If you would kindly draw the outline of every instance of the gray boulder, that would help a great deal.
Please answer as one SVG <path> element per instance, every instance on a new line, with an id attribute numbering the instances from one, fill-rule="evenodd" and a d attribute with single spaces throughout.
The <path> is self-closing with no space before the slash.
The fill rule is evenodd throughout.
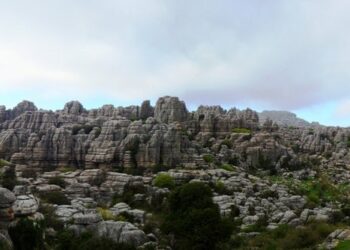
<path id="1" fill-rule="evenodd" d="M 145 233 L 141 230 L 136 227 L 132 224 L 128 222 L 114 221 L 103 221 L 99 223 L 98 222 L 96 233 L 101 237 L 106 237 L 118 243 L 130 243 L 135 246 L 139 246 L 143 244 L 147 241 L 147 237 Z"/>

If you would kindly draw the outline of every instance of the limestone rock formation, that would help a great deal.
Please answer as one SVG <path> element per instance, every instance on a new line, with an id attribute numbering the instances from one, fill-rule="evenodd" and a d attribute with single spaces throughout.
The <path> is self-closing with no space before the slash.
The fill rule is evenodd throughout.
<path id="1" fill-rule="evenodd" d="M 151 106 L 149 101 L 144 101 L 141 106 L 115 107 L 111 105 L 106 105 L 99 109 L 87 110 L 77 101 L 73 101 L 66 104 L 63 110 L 54 112 L 42 110 L 38 111 L 34 104 L 27 102 L 22 103 L 12 110 L 7 111 L 4 107 L 0 107 L 0 158 L 11 160 L 16 164 L 27 164 L 46 171 L 59 167 L 72 166 L 79 168 L 118 167 L 148 167 L 158 165 L 165 165 L 174 166 L 180 164 L 192 164 L 195 143 L 190 140 L 197 135 L 198 139 L 205 142 L 214 136 L 227 136 L 234 127 L 254 129 L 258 128 L 258 120 L 257 113 L 251 110 L 240 111 L 236 109 L 225 111 L 219 107 L 201 107 L 192 114 L 187 111 L 185 103 L 176 97 L 167 96 L 158 99 L 155 109 Z"/>
<path id="2" fill-rule="evenodd" d="M 159 98 L 156 104 L 154 113 L 155 119 L 159 122 L 163 123 L 182 122 L 186 120 L 188 112 L 185 103 L 181 101 L 176 97 L 173 97 L 168 96 L 160 98 Z"/>
<path id="3" fill-rule="evenodd" d="M 113 240 L 118 243 L 130 243 L 135 246 L 139 246 L 146 242 L 147 238 L 144 232 L 140 230 L 136 227 L 130 223 L 126 222 L 116 221 L 102 221 L 104 222 L 100 222 L 97 226 L 97 234 L 100 236 L 109 238 Z"/>

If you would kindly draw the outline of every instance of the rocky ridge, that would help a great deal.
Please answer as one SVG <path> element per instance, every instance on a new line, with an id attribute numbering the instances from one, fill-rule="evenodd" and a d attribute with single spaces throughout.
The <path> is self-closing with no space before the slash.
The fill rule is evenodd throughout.
<path id="1" fill-rule="evenodd" d="M 91 231 L 120 243 L 130 243 L 141 249 L 149 245 L 163 249 L 160 243 L 162 236 L 157 227 L 148 233 L 147 227 L 151 222 L 157 207 L 164 203 L 171 190 L 155 185 L 155 180 L 160 173 L 169 175 L 177 187 L 189 182 L 203 182 L 210 186 L 214 193 L 213 201 L 218 205 L 222 217 L 229 217 L 239 224 L 239 236 L 248 238 L 255 237 L 262 232 L 252 229 L 262 222 L 267 230 L 273 230 L 282 225 L 298 228 L 316 222 L 334 223 L 340 221 L 348 221 L 350 214 L 346 213 L 350 172 L 350 130 L 345 128 L 317 126 L 313 127 L 300 126 L 286 127 L 268 120 L 260 124 L 258 113 L 249 109 L 241 111 L 236 109 L 225 110 L 219 106 L 200 106 L 195 112 L 189 112 L 184 102 L 175 97 L 161 97 L 153 108 L 149 101 L 144 101 L 141 106 L 117 107 L 106 105 L 98 109 L 87 110 L 77 101 L 68 102 L 61 111 L 50 111 L 38 110 L 33 103 L 24 101 L 12 110 L 0 106 L 0 159 L 8 160 L 0 162 L 1 175 L 5 176 L 11 169 L 15 170 L 17 181 L 12 190 L 0 188 L 0 242 L 5 241 L 11 245 L 7 230 L 21 218 L 26 217 L 39 221 L 47 217 L 47 209 L 51 210 L 59 222 L 79 235 L 87 231 Z M 340 228 L 326 239 L 323 245 L 328 249 L 347 239 L 347 229 Z M 61 199 L 49 197 L 53 193 Z"/>

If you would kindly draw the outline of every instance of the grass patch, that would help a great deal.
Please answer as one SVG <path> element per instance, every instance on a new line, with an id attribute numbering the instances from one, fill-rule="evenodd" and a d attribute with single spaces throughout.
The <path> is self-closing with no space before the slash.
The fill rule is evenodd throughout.
<path id="1" fill-rule="evenodd" d="M 286 225 L 280 225 L 277 229 L 263 232 L 259 235 L 255 237 L 250 239 L 246 239 L 241 241 L 240 249 L 267 249 L 271 250 L 284 249 L 286 250 L 291 249 L 315 249 L 316 246 L 324 241 L 327 236 L 337 228 L 337 226 L 325 223 L 315 223 L 306 225 L 304 228 L 294 228 L 290 226 Z"/>
<path id="2" fill-rule="evenodd" d="M 336 247 L 335 250 L 346 250 L 350 249 L 350 240 L 347 240 L 345 241 L 340 242 Z"/>
<path id="3" fill-rule="evenodd" d="M 233 128 L 232 131 L 234 133 L 249 134 L 251 134 L 252 133 L 251 129 L 243 128 Z"/>
<path id="4" fill-rule="evenodd" d="M 63 173 L 73 172 L 77 169 L 71 166 L 66 166 L 58 169 L 61 173 Z"/>
<path id="5" fill-rule="evenodd" d="M 296 180 L 292 178 L 284 178 L 280 176 L 272 176 L 268 178 L 272 183 L 276 183 L 281 185 L 285 185 L 291 192 L 298 195 L 302 195 L 307 197 L 309 204 L 321 205 L 326 202 L 343 202 L 348 200 L 349 193 L 350 189 L 350 185 L 346 184 L 342 184 L 336 185 L 329 180 L 328 176 L 323 174 L 316 178 L 305 180 Z"/>
<path id="6" fill-rule="evenodd" d="M 10 166 L 13 165 L 9 162 L 3 159 L 0 159 L 0 168 L 6 166 Z"/>
<path id="7" fill-rule="evenodd" d="M 337 186 L 333 185 L 330 181 L 326 176 L 321 176 L 320 178 L 313 180 L 303 181 L 299 186 L 300 192 L 305 195 L 307 196 L 309 202 L 312 202 L 316 204 L 320 204 L 322 202 L 334 202 L 340 199 L 341 193 Z"/>
<path id="8" fill-rule="evenodd" d="M 220 169 L 224 169 L 224 170 L 232 172 L 236 170 L 235 169 L 231 164 L 222 164 L 220 167 Z"/>
<path id="9" fill-rule="evenodd" d="M 100 214 L 102 216 L 103 220 L 112 220 L 116 221 L 117 220 L 117 216 L 114 216 L 112 212 L 109 209 L 98 207 L 97 210 Z"/>

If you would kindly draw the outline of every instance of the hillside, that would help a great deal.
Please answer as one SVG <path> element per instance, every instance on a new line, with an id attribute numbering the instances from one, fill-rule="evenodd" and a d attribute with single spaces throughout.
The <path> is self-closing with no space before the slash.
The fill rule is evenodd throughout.
<path id="1" fill-rule="evenodd" d="M 31 221 L 45 221 L 42 228 L 50 237 L 43 238 L 43 244 L 50 244 L 61 250 L 63 239 L 76 239 L 77 249 L 87 244 L 108 244 L 109 249 L 186 249 L 228 249 L 249 247 L 253 249 L 263 249 L 271 244 L 278 249 L 300 249 L 318 246 L 327 247 L 346 240 L 350 232 L 345 226 L 349 221 L 350 129 L 336 127 L 314 126 L 288 112 L 265 111 L 259 114 L 251 109 L 241 110 L 234 108 L 225 110 L 219 106 L 201 106 L 195 111 L 189 113 L 184 102 L 175 97 L 166 96 L 159 98 L 154 107 L 146 100 L 140 106 L 118 107 L 106 105 L 100 108 L 88 110 L 78 101 L 67 102 L 62 110 L 50 111 L 38 109 L 32 102 L 24 101 L 11 110 L 0 106 L 0 185 L 0 213 L 2 220 L 0 227 L 0 244 L 17 244 L 18 228 L 26 217 Z M 279 126 L 263 122 L 267 117 L 277 122 Z M 63 228 L 73 230 L 75 237 L 66 232 Z M 95 240 L 88 243 L 86 233 Z M 205 225 L 214 225 L 210 229 Z M 189 238 L 185 235 L 197 235 Z"/>

